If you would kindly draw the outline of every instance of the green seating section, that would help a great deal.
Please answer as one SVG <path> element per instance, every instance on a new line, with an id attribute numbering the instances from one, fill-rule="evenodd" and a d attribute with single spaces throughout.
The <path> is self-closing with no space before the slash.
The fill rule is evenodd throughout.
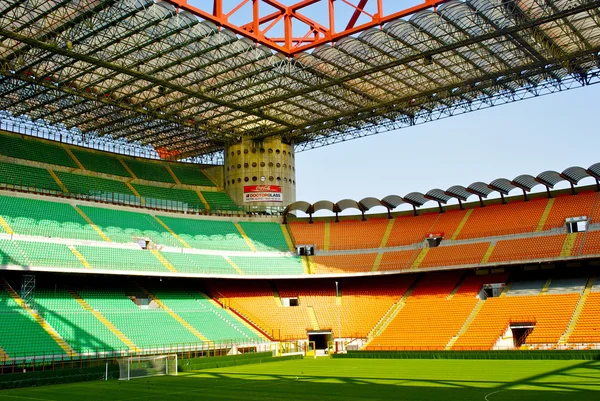
<path id="1" fill-rule="evenodd" d="M 151 292 L 168 307 L 211 341 L 246 340 L 250 340 L 259 339 L 259 337 L 238 320 L 222 309 L 214 306 L 207 297 L 200 293 L 194 293 L 192 294 L 177 290 L 164 290 L 160 291 L 152 290 Z"/>
<path id="2" fill-rule="evenodd" d="M 59 244 L 43 242 L 13 241 L 14 245 L 19 249 L 20 249 L 25 256 L 29 266 L 67 268 L 85 268 L 81 262 L 65 244 Z"/>
<path id="3" fill-rule="evenodd" d="M 33 199 L 4 196 L 0 196 L 0 214 L 14 231 L 19 234 L 88 240 L 102 241 L 102 239 L 93 229 L 77 212 L 71 205 L 67 204 Z"/>
<path id="4" fill-rule="evenodd" d="M 125 201 L 134 202 L 136 198 L 134 194 L 124 182 L 120 181 L 76 174 L 58 171 L 57 170 L 56 174 L 70 193 L 87 195 L 100 200 L 121 202 Z"/>
<path id="5" fill-rule="evenodd" d="M 29 166 L 0 162 L 0 183 L 27 187 L 62 192 L 62 190 L 46 169 Z"/>
<path id="6" fill-rule="evenodd" d="M 204 205 L 199 197 L 194 191 L 188 190 L 151 186 L 139 184 L 131 184 L 141 196 L 145 198 L 145 205 L 149 207 L 166 209 L 165 208 L 181 210 L 204 210 Z"/>
<path id="7" fill-rule="evenodd" d="M 258 251 L 290 251 L 281 228 L 280 224 L 268 222 L 240 222 L 239 224 L 247 235 L 252 241 Z"/>
<path id="8" fill-rule="evenodd" d="M 94 207 L 83 206 L 78 207 L 114 242 L 124 243 L 135 242 L 135 238 L 149 238 L 153 243 L 164 245 L 178 247 L 182 247 L 182 244 L 171 234 L 164 229 L 153 217 L 148 214 Z"/>
<path id="9" fill-rule="evenodd" d="M 160 219 L 187 243 L 193 248 L 217 250 L 229 250 L 250 251 L 249 247 L 235 226 L 231 221 L 205 220 L 201 220 L 167 217 L 166 216 Z"/>
<path id="10" fill-rule="evenodd" d="M 232 266 L 226 261 L 224 257 L 216 255 L 205 255 L 168 252 L 161 252 L 162 256 L 172 264 L 178 272 L 186 273 L 209 274 L 238 274 Z"/>
<path id="11" fill-rule="evenodd" d="M 169 165 L 171 169 L 177 177 L 182 184 L 214 187 L 215 185 L 200 169 L 197 165 L 180 163 L 181 164 L 171 164 Z"/>
<path id="12" fill-rule="evenodd" d="M 94 290 L 78 290 L 79 295 L 95 309 L 99 311 L 111 322 L 128 338 L 139 347 L 147 348 L 180 344 L 202 343 L 201 339 L 197 337 L 166 312 L 161 309 L 141 309 L 130 300 L 124 292 L 115 291 L 111 292 Z"/>
<path id="13" fill-rule="evenodd" d="M 0 265 L 30 266 L 29 261 L 14 241 L 7 239 L 0 239 Z"/>
<path id="14" fill-rule="evenodd" d="M 148 250 L 136 249 L 108 248 L 95 246 L 89 246 L 77 245 L 76 248 L 92 267 L 96 269 L 115 270 L 151 271 L 166 272 L 170 271 Z"/>
<path id="15" fill-rule="evenodd" d="M 124 161 L 137 178 L 144 180 L 155 181 L 175 184 L 174 179 L 164 165 L 157 162 L 152 162 L 130 159 L 125 159 Z"/>
<path id="16" fill-rule="evenodd" d="M 231 256 L 230 259 L 247 275 L 303 275 L 303 268 L 301 260 L 299 257 L 286 256 L 278 257 L 249 257 Z"/>
<path id="17" fill-rule="evenodd" d="M 75 156 L 87 170 L 113 175 L 124 177 L 131 178 L 130 174 L 115 156 L 102 153 L 96 153 L 82 150 L 72 149 L 72 151 Z"/>
<path id="18" fill-rule="evenodd" d="M 36 291 L 36 307 L 38 311 L 44 318 L 77 353 L 93 352 L 101 350 L 127 349 L 126 345 L 89 311 L 82 308 L 79 304 L 66 290 L 60 289 L 50 290 L 42 289 Z"/>
<path id="19" fill-rule="evenodd" d="M 64 355 L 64 352 L 46 331 L 35 321 L 31 315 L 20 307 L 6 290 L 0 288 L 0 345 L 5 352 L 11 357 L 42 355 Z"/>
<path id="20" fill-rule="evenodd" d="M 60 145 L 33 140 L 25 139 L 19 137 L 6 135 L 0 135 L 0 154 L 11 157 L 52 164 L 68 167 L 76 168 L 78 167 L 74 160 L 69 155 Z"/>
<path id="21" fill-rule="evenodd" d="M 234 203 L 232 199 L 224 192 L 216 192 L 202 191 L 202 194 L 212 210 L 240 210 L 240 207 Z"/>

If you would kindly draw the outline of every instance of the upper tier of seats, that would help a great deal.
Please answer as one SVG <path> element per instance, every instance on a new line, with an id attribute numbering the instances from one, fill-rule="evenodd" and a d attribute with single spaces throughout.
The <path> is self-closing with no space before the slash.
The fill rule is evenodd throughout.
<path id="1" fill-rule="evenodd" d="M 227 194 L 221 191 L 207 191 L 205 187 L 216 187 L 215 183 L 201 170 L 200 166 L 187 163 L 171 163 L 139 159 L 49 142 L 27 137 L 21 137 L 0 132 L 0 155 L 22 160 L 17 162 L 0 161 L 0 185 L 22 189 L 33 192 L 43 192 L 50 191 L 55 194 L 81 195 L 106 202 L 181 211 L 202 211 L 207 209 L 203 199 L 211 210 L 241 210 Z M 50 169 L 24 165 L 28 161 L 50 164 Z M 145 180 L 143 184 L 134 180 L 131 187 L 126 184 L 134 179 Z M 190 190 L 189 185 L 202 187 Z M 156 181 L 163 184 L 151 184 Z M 169 183 L 168 187 L 160 186 Z"/>

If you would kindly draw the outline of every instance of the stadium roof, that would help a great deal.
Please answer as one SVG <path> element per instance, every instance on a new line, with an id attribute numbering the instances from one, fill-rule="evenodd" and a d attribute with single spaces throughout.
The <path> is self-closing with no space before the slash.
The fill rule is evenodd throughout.
<path id="1" fill-rule="evenodd" d="M 250 28 L 238 30 L 230 22 L 205 14 L 181 1 L 129 0 L 8 0 L 0 3 L 0 111 L 4 111 L 4 119 L 25 117 L 35 122 L 79 131 L 85 135 L 154 146 L 161 155 L 179 159 L 218 152 L 229 143 L 278 135 L 301 150 L 416 124 L 534 96 L 597 83 L 600 69 L 600 0 L 510 0 L 426 1 L 408 11 L 423 9 L 406 19 L 407 11 L 384 16 L 378 13 L 369 24 L 350 27 L 343 36 L 330 31 L 316 36 L 308 45 L 278 48 Z M 261 0 L 270 4 L 279 4 L 273 0 Z M 435 10 L 426 8 L 440 4 Z"/>
<path id="2" fill-rule="evenodd" d="M 561 173 L 549 170 L 541 173 L 535 177 L 528 175 L 520 175 L 512 180 L 501 178 L 494 180 L 488 184 L 481 182 L 475 182 L 466 187 L 455 185 L 446 190 L 438 189 L 433 189 L 424 194 L 417 192 L 412 192 L 402 197 L 397 195 L 388 195 L 380 200 L 372 197 L 365 198 L 359 201 L 348 199 L 341 200 L 336 203 L 326 200 L 322 200 L 313 204 L 303 201 L 294 202 L 286 207 L 284 215 L 296 211 L 300 211 L 310 215 L 321 210 L 326 210 L 337 214 L 347 209 L 357 209 L 363 214 L 373 208 L 378 206 L 386 208 L 390 217 L 391 211 L 403 204 L 411 204 L 415 212 L 417 207 L 421 207 L 429 201 L 436 201 L 443 212 L 442 205 L 447 203 L 453 198 L 457 199 L 462 210 L 462 202 L 466 201 L 470 196 L 476 195 L 479 199 L 482 206 L 484 199 L 494 192 L 499 192 L 504 203 L 504 196 L 509 194 L 513 190 L 518 188 L 522 190 L 524 199 L 528 199 L 527 195 L 535 186 L 540 185 L 544 186 L 549 197 L 551 196 L 550 189 L 564 180 L 570 184 L 572 193 L 575 193 L 575 187 L 582 179 L 590 177 L 596 181 L 596 189 L 600 191 L 600 162 L 592 165 L 587 169 L 577 166 L 569 167 Z"/>

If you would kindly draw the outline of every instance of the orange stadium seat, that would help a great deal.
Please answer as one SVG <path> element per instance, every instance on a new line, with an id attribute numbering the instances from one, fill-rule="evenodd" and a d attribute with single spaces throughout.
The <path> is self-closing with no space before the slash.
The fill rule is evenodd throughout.
<path id="1" fill-rule="evenodd" d="M 594 206 L 598 209 L 598 206 L 600 193 L 596 192 L 590 192 L 586 191 L 575 195 L 561 195 L 556 197 L 550 213 L 544 225 L 544 230 L 560 227 L 564 226 L 566 218 L 572 217 L 585 216 L 592 217 Z"/>
<path id="2" fill-rule="evenodd" d="M 506 204 L 487 205 L 486 207 L 474 209 L 460 233 L 458 239 L 480 238 L 490 236 L 496 236 L 530 232 L 534 232 L 539 222 L 549 200 L 542 198 L 532 200 L 527 202 L 521 201 L 516 201 Z"/>
<path id="3" fill-rule="evenodd" d="M 526 339 L 526 344 L 556 344 L 568 326 L 572 314 L 580 294 L 558 294 L 556 295 L 515 296 L 496 297 L 485 300 L 483 306 L 464 334 L 459 337 L 452 349 L 457 350 L 474 349 L 487 350 L 491 349 L 505 332 L 511 323 L 532 323 L 536 326 Z"/>
<path id="4" fill-rule="evenodd" d="M 519 260 L 538 259 L 556 257 L 560 256 L 562 248 L 566 235 L 557 235 L 499 241 L 496 246 L 488 262 L 499 262 L 515 260 Z"/>
<path id="5" fill-rule="evenodd" d="M 443 213 L 437 213 L 433 212 L 417 216 L 409 216 L 397 217 L 394 222 L 394 225 L 386 246 L 389 247 L 409 245 L 423 241 L 426 236 L 430 233 L 444 233 L 444 238 L 450 238 L 453 234 L 464 217 L 467 211 L 461 210 L 453 210 Z"/>
<path id="6" fill-rule="evenodd" d="M 419 253 L 420 253 L 421 249 L 413 249 L 409 250 L 392 252 L 384 252 L 378 268 L 379 271 L 402 270 L 411 268 L 412 263 Z"/>
<path id="7" fill-rule="evenodd" d="M 569 338 L 569 343 L 600 343 L 600 292 L 594 292 L 589 294 L 584 306 L 581 314 L 573 332 Z"/>
<path id="8" fill-rule="evenodd" d="M 376 218 L 365 221 L 355 220 L 348 220 L 337 223 L 332 222 L 330 226 L 330 250 L 361 249 L 379 248 L 383 237 L 387 228 L 389 219 L 374 219 Z"/>
<path id="9" fill-rule="evenodd" d="M 460 245 L 442 246 L 429 249 L 429 250 L 420 266 L 421 268 L 445 266 L 452 266 L 472 264 L 477 264 L 481 262 L 490 245 L 489 241 L 488 242 L 480 243 Z"/>
<path id="10" fill-rule="evenodd" d="M 313 224 L 293 222 L 289 224 L 294 243 L 300 245 L 315 245 L 318 250 L 324 250 L 324 222 L 316 222 Z"/>
<path id="11" fill-rule="evenodd" d="M 314 256 L 313 260 L 316 266 L 316 273 L 320 274 L 329 273 L 342 273 L 346 272 L 350 273 L 355 272 L 369 272 L 372 270 L 377 254 L 375 253 L 370 253 L 368 254 L 348 254 L 338 255 Z"/>
<path id="12" fill-rule="evenodd" d="M 585 255 L 600 254 L 600 231 L 592 231 L 594 232 L 577 233 L 577 240 L 573 248 L 576 253 L 571 253 L 574 255 L 579 255 L 577 254 Z"/>

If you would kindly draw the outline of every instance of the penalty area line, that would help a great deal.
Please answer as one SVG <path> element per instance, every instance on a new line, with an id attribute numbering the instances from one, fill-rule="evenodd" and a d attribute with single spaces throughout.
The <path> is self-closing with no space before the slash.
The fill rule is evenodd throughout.
<path id="1" fill-rule="evenodd" d="M 497 390 L 499 391 L 495 391 L 488 394 L 484 397 L 485 401 L 491 401 L 487 398 L 490 396 L 494 394 L 496 394 L 507 390 Z"/>

